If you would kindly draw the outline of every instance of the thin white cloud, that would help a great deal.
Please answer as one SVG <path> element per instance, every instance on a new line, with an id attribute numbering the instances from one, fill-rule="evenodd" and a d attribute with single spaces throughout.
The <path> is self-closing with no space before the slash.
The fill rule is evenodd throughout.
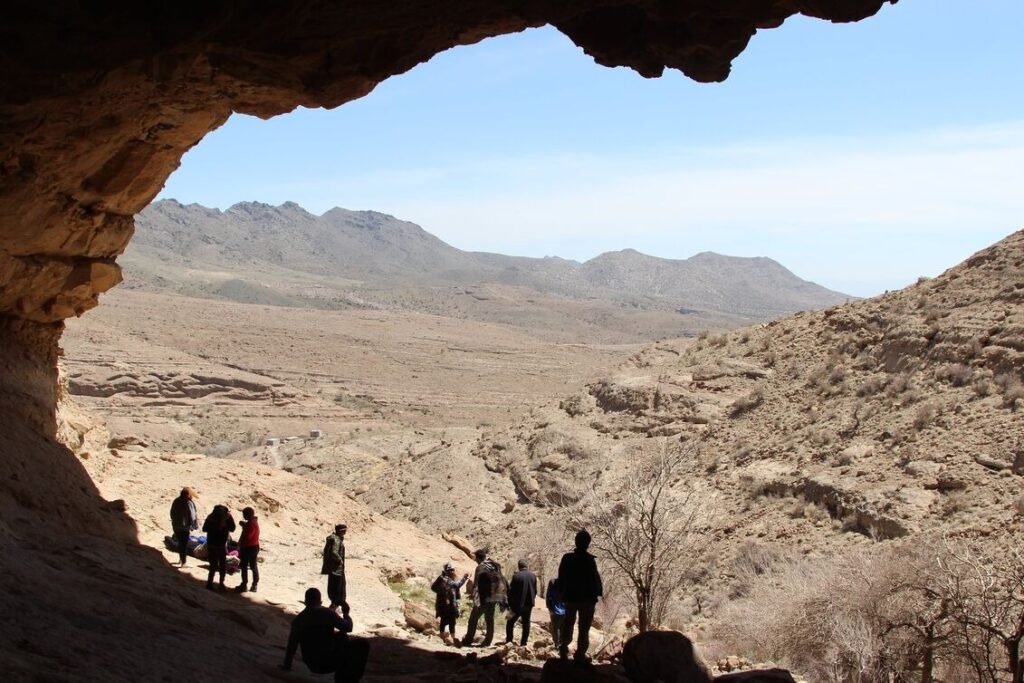
<path id="1" fill-rule="evenodd" d="M 546 245 L 558 244 L 560 256 L 585 259 L 610 245 L 659 248 L 671 256 L 685 256 L 700 248 L 769 255 L 820 281 L 866 283 L 856 293 L 870 293 L 923 274 L 935 274 L 980 246 L 976 237 L 1002 235 L 1024 227 L 1024 121 L 996 125 L 944 128 L 898 136 L 842 138 L 806 138 L 712 147 L 647 149 L 616 156 L 569 154 L 491 158 L 483 157 L 456 165 L 430 165 L 276 184 L 269 196 L 282 195 L 318 212 L 335 205 L 382 210 L 415 222 L 460 248 L 536 255 Z M 824 267 L 819 258 L 789 255 L 806 241 L 842 255 Z M 871 240 L 903 255 L 882 260 L 871 254 Z M 915 248 L 915 241 L 945 239 L 946 251 Z"/>

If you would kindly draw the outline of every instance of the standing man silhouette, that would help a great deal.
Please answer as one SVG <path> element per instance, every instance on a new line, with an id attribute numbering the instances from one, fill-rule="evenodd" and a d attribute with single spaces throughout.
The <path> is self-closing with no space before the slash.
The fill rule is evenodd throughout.
<path id="1" fill-rule="evenodd" d="M 342 523 L 335 524 L 334 532 L 327 537 L 323 553 L 323 560 L 321 574 L 327 575 L 327 593 L 330 600 L 330 609 L 337 611 L 340 606 L 346 602 L 347 596 L 345 568 L 345 551 L 344 540 L 348 525 Z"/>
<path id="2" fill-rule="evenodd" d="M 597 601 L 603 594 L 603 587 L 594 556 L 587 552 L 592 539 L 590 534 L 585 530 L 580 530 L 575 537 L 575 550 L 562 556 L 558 573 L 558 584 L 565 602 L 565 615 L 559 645 L 559 657 L 564 660 L 568 658 L 568 646 L 572 639 L 573 630 L 578 616 L 579 626 L 577 647 L 574 658 L 578 663 L 585 663 L 589 661 L 586 654 L 589 647 L 589 631 L 593 621 Z"/>
<path id="3" fill-rule="evenodd" d="M 522 620 L 522 633 L 520 644 L 524 647 L 528 642 L 531 624 L 531 616 L 538 591 L 538 584 L 536 575 L 530 571 L 526 560 L 520 559 L 518 563 L 518 570 L 510 582 L 508 592 L 508 614 L 506 618 L 506 643 L 513 643 L 514 631 L 514 626 L 517 620 Z"/>

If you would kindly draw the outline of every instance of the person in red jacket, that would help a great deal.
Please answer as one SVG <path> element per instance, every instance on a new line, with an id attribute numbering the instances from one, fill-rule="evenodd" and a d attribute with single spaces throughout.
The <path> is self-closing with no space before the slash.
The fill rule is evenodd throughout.
<path id="1" fill-rule="evenodd" d="M 259 572 L 257 559 L 259 551 L 260 533 L 259 522 L 252 507 L 246 507 L 242 512 L 243 521 L 240 522 L 242 528 L 239 543 L 239 557 L 241 573 L 241 583 L 235 590 L 240 593 L 248 591 L 257 592 L 259 577 Z M 252 585 L 248 588 L 248 572 L 251 568 L 252 574 Z"/>

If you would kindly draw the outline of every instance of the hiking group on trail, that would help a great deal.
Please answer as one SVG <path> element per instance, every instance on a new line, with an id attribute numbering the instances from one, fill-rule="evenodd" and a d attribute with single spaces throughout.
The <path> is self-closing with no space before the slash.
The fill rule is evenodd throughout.
<path id="1" fill-rule="evenodd" d="M 292 621 L 282 669 L 290 669 L 297 650 L 312 673 L 333 673 L 336 682 L 357 683 L 363 675 L 370 650 L 367 640 L 350 637 L 353 627 L 347 595 L 345 537 L 348 525 L 339 522 L 327 537 L 322 553 L 321 574 L 326 576 L 329 605 L 324 608 L 321 590 L 308 587 L 302 601 L 304 608 Z M 529 642 L 533 610 L 539 593 L 537 576 L 530 569 L 526 560 L 519 560 L 516 573 L 506 580 L 499 563 L 488 556 L 488 550 L 480 549 L 473 553 L 477 563 L 469 589 L 473 601 L 464 638 L 455 641 L 455 627 L 460 613 L 461 591 L 469 580 L 469 573 L 457 579 L 454 565 L 447 561 L 430 587 L 435 594 L 435 612 L 442 637 L 448 637 L 458 646 L 473 646 L 481 616 L 484 620 L 484 636 L 480 646 L 492 645 L 496 610 L 507 611 L 505 643 L 513 643 L 516 623 L 521 625 L 520 646 Z M 207 589 L 225 589 L 225 575 L 236 568 L 241 569 L 241 581 L 234 592 L 257 592 L 259 580 L 260 525 L 253 507 L 242 509 L 241 533 L 237 544 L 230 539 L 237 526 L 227 506 L 216 504 L 201 526 L 205 536 L 192 534 L 200 529 L 194 489 L 185 486 L 171 504 L 170 516 L 173 535 L 164 538 L 167 548 L 179 554 L 179 566 L 184 567 L 189 554 L 208 561 Z M 604 593 L 595 558 L 588 551 L 592 536 L 583 529 L 576 534 L 574 550 L 562 556 L 557 575 L 545 587 L 545 602 L 550 618 L 552 641 L 561 659 L 565 659 L 578 621 L 575 661 L 588 663 L 589 634 L 597 602 Z"/>
<path id="2" fill-rule="evenodd" d="M 594 556 L 588 552 L 592 536 L 582 529 L 575 537 L 575 549 L 561 557 L 558 575 L 550 580 L 546 588 L 545 602 L 550 618 L 552 641 L 561 659 L 567 659 L 574 628 L 578 625 L 577 645 L 574 657 L 577 662 L 588 662 L 589 631 L 593 622 L 596 604 L 603 594 L 603 586 Z M 513 643 L 516 623 L 521 623 L 520 645 L 525 646 L 529 640 L 533 609 L 539 593 L 537 576 L 530 570 L 526 560 L 518 560 L 518 571 L 507 581 L 498 563 L 489 557 L 486 550 L 480 549 L 474 555 L 477 562 L 471 589 L 472 605 L 465 635 L 456 645 L 473 646 L 480 618 L 484 618 L 484 636 L 481 646 L 489 646 L 493 643 L 495 609 L 507 610 L 505 643 Z M 459 612 L 460 590 L 469 578 L 468 573 L 456 582 L 454 566 L 447 562 L 431 586 L 436 595 L 435 609 L 442 637 L 455 635 L 455 625 Z"/>

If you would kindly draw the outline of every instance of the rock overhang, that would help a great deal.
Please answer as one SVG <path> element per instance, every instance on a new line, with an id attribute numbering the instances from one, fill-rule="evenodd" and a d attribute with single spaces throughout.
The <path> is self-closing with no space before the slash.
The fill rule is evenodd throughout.
<path id="1" fill-rule="evenodd" d="M 549 23 L 565 34 L 601 65 L 629 67 L 650 78 L 671 67 L 702 83 L 725 80 L 733 60 L 758 30 L 778 26 L 795 13 L 840 22 L 866 18 L 894 0 L 589 0 L 432 0 L 416 3 L 330 3 L 308 0 L 256 5 L 238 0 L 209 3 L 86 2 L 57 0 L 45 6 L 18 0 L 7 5 L 0 35 L 6 50 L 0 68 L 0 265 L 0 314 L 50 324 L 96 306 L 98 295 L 119 281 L 115 260 L 132 236 L 134 215 L 153 199 L 186 152 L 236 111 L 267 118 L 304 106 L 332 108 L 363 96 L 388 77 L 405 72 L 442 50 Z"/>

